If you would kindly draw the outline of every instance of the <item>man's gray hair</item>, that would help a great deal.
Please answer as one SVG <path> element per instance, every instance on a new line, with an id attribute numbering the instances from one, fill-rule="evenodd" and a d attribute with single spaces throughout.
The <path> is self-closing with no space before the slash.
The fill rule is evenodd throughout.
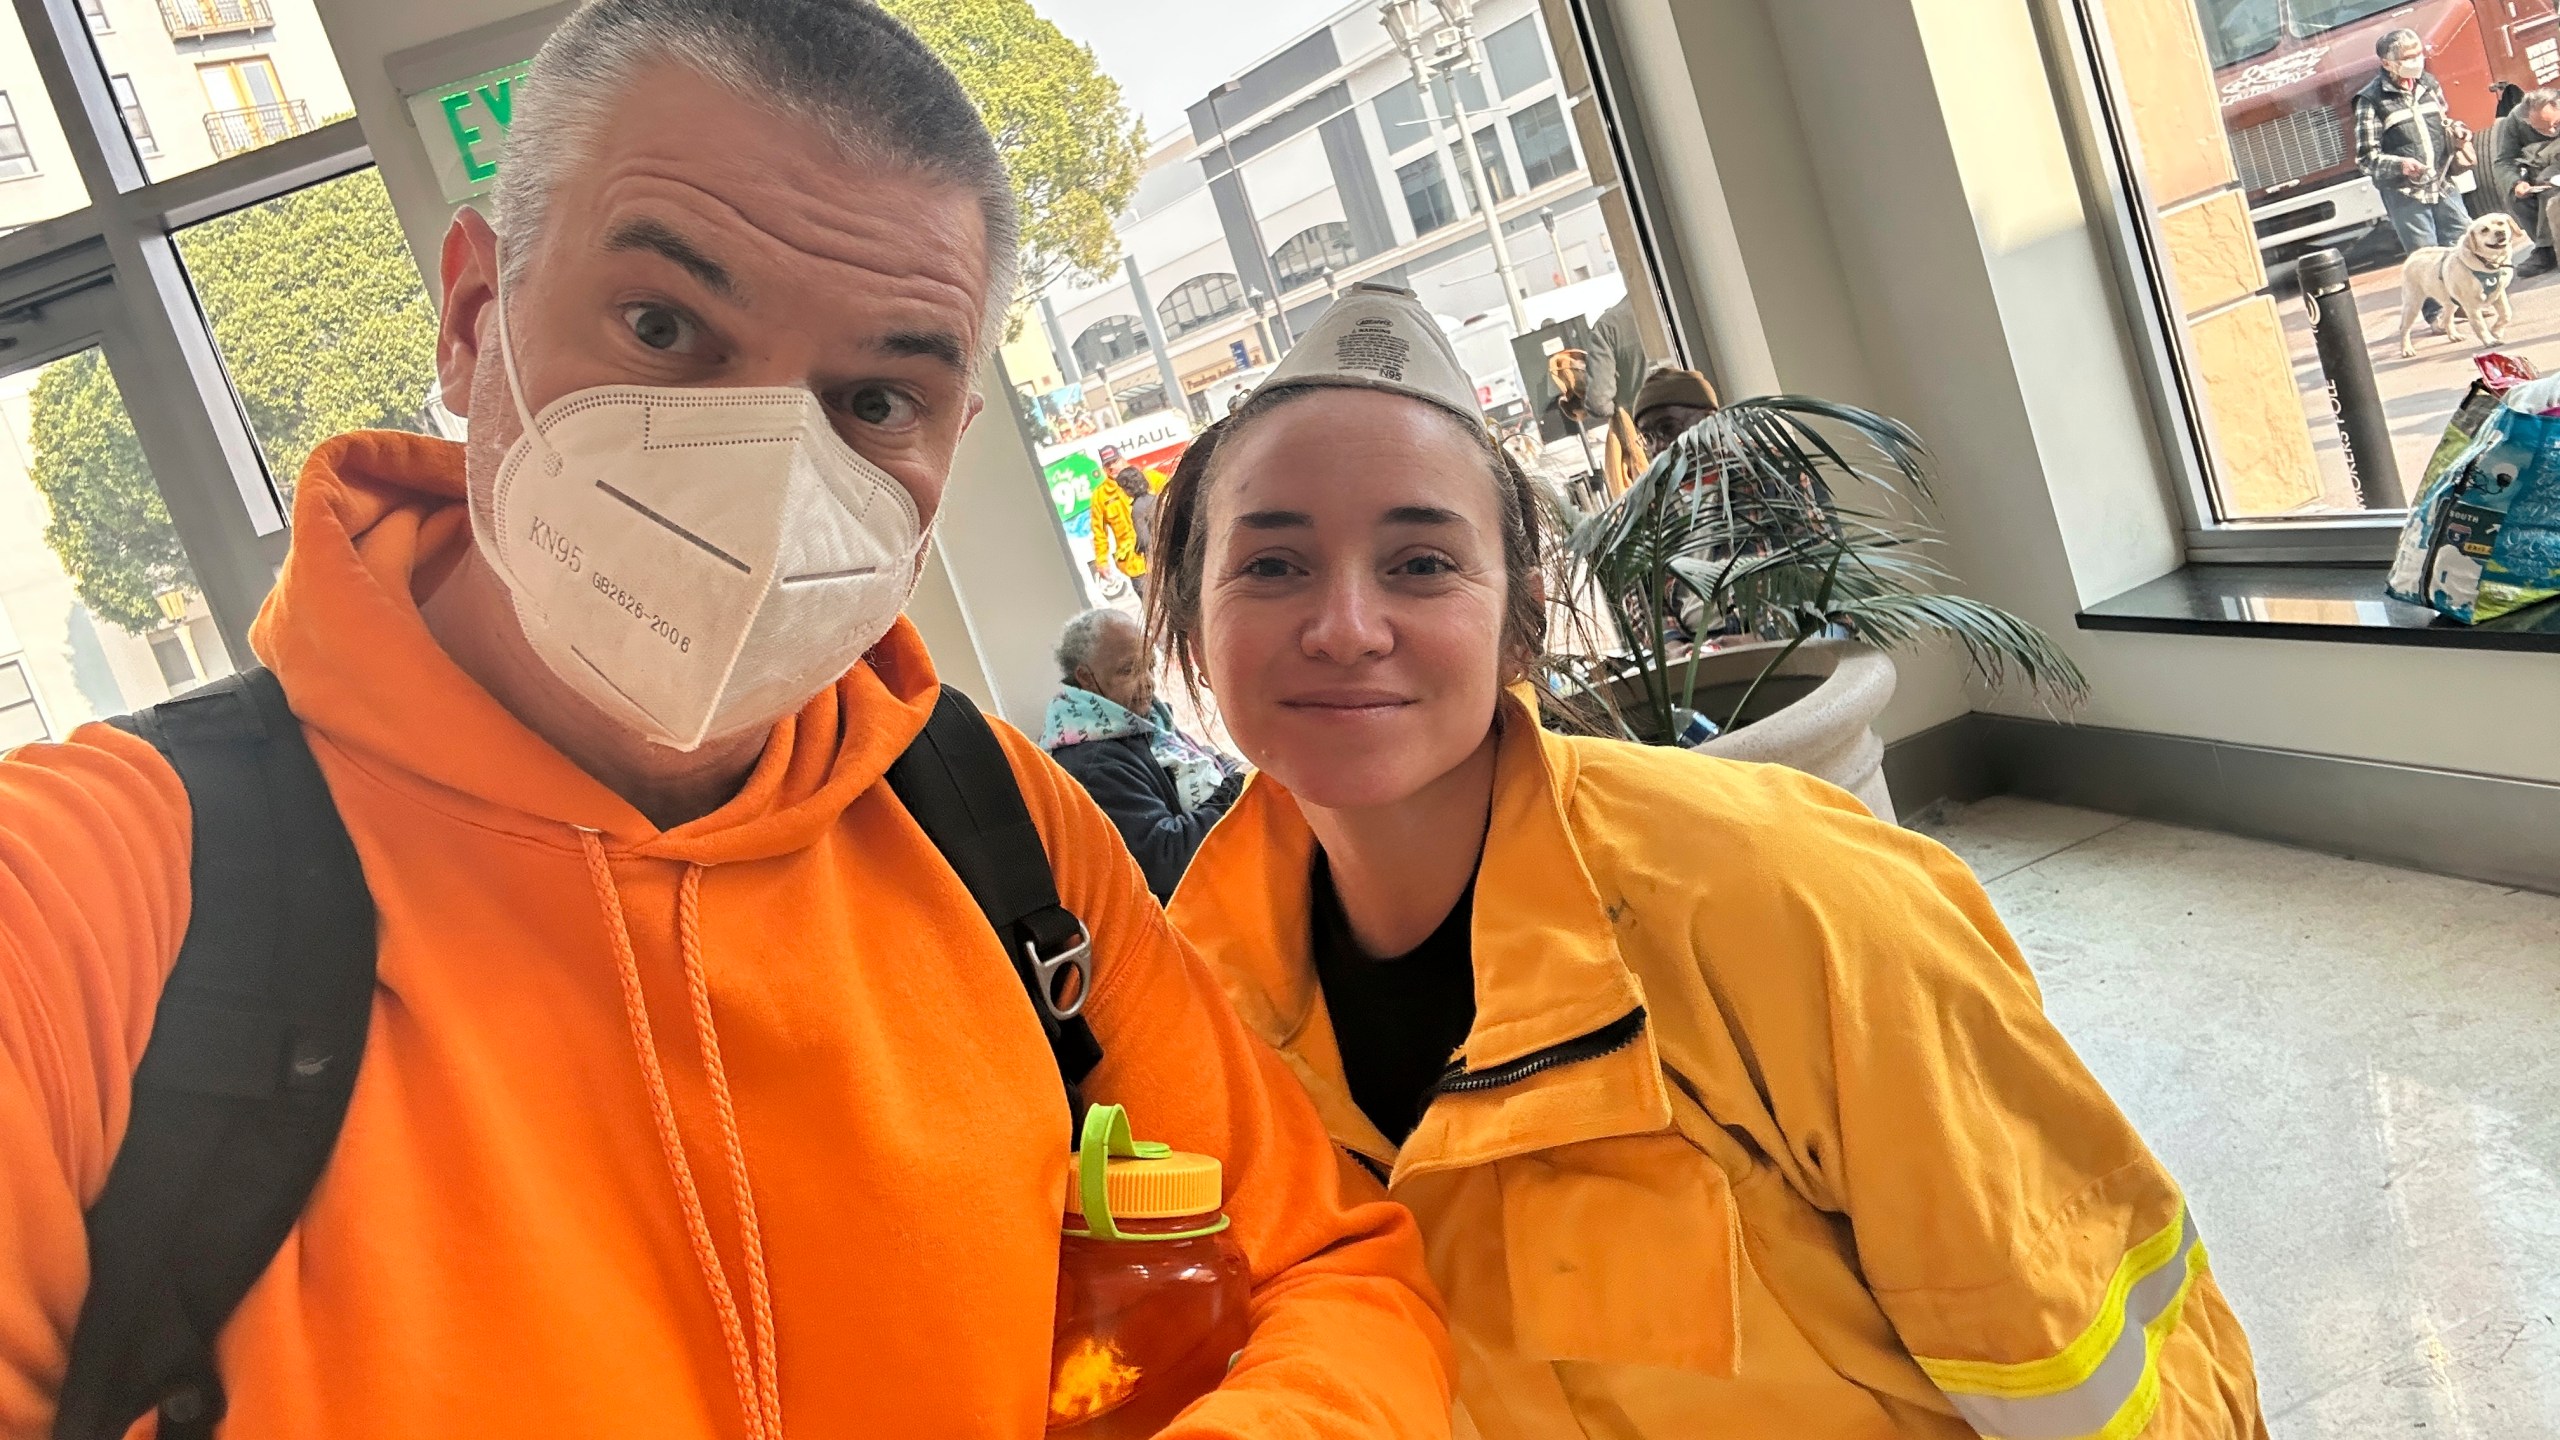
<path id="1" fill-rule="evenodd" d="M 658 64 L 688 68 L 783 116 L 812 124 L 856 161 L 902 167 L 967 188 L 978 200 L 986 234 L 988 293 L 981 348 L 996 344 L 1018 275 L 1019 218 L 1015 197 L 994 143 L 954 75 L 905 26 L 867 0 L 589 0 L 562 22 L 536 56 L 518 103 L 496 189 L 493 224 L 503 249 L 502 279 L 515 285 L 535 251 L 551 198 L 594 153 L 613 108 L 641 73 Z"/>
<path id="2" fill-rule="evenodd" d="M 2560 104 L 2560 88 L 2544 87 L 2525 92 L 2518 100 L 2511 113 L 2529 117 L 2546 108 Z"/>
<path id="3" fill-rule="evenodd" d="M 1135 625 L 1136 620 L 1123 611 L 1108 606 L 1086 610 L 1072 618 L 1063 629 L 1055 654 L 1061 681 L 1070 685 L 1075 684 L 1077 670 L 1087 667 L 1105 629 L 1116 620 Z"/>
<path id="4" fill-rule="evenodd" d="M 2423 50 L 2424 46 L 2423 38 L 2413 29 L 2402 27 L 2387 32 L 2377 40 L 2375 50 L 2377 57 L 2388 60 L 2403 43 L 2416 44 Z"/>

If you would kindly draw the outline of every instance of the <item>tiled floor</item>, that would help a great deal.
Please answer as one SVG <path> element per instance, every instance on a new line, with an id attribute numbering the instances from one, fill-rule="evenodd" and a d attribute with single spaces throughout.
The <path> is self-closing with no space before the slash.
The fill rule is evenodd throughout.
<path id="1" fill-rule="evenodd" d="M 2266 1413 L 2276 1440 L 2417 1436 L 2531 1440 L 2560 1436 L 2560 899 L 2368 865 L 2246 840 L 2002 798 L 1973 806 L 1928 827 L 1975 866 L 2039 973 L 2051 1013 L 2186 1186 L 2222 1283 L 2253 1337 Z"/>

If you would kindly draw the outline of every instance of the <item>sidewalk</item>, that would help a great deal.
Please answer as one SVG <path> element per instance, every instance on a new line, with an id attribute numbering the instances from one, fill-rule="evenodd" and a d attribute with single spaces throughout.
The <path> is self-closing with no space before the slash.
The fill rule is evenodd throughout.
<path id="1" fill-rule="evenodd" d="M 2420 327 L 2417 357 L 2403 361 L 2398 354 L 2401 264 L 2397 261 L 2354 275 L 2352 282 L 2378 386 L 2391 424 L 2403 485 L 2413 494 L 2454 410 L 2478 373 L 2471 359 L 2483 349 L 2466 325 L 2459 343 Z M 2275 291 L 2323 481 L 2323 499 L 2301 513 L 2355 512 L 2363 508 L 2351 485 L 2305 308 L 2293 283 L 2285 281 Z M 2517 282 L 2513 290 L 2515 321 L 2499 349 L 2525 357 L 2547 374 L 2560 371 L 2560 270 Z"/>

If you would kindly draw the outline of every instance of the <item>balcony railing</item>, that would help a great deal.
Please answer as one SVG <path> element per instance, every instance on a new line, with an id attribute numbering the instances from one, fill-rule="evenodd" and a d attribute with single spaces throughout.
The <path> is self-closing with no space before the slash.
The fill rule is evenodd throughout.
<path id="1" fill-rule="evenodd" d="M 168 34 L 174 39 L 186 39 L 273 27 L 274 21 L 270 0 L 159 0 L 159 8 Z"/>
<path id="2" fill-rule="evenodd" d="M 225 158 L 315 129 L 307 101 L 299 99 L 245 108 L 208 112 L 204 118 L 207 135 L 217 158 Z"/>

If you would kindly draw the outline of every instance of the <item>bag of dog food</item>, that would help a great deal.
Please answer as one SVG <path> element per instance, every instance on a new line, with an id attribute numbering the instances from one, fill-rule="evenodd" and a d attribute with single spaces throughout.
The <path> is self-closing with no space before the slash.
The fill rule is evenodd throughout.
<path id="1" fill-rule="evenodd" d="M 2560 376 L 2513 387 L 2468 446 L 2424 488 L 2410 510 L 2387 583 L 2389 594 L 2467 624 L 2488 620 L 2560 596 Z"/>
<path id="2" fill-rule="evenodd" d="M 2500 352 L 2486 352 L 2474 358 L 2482 377 L 2473 381 L 2428 462 L 2420 481 L 2420 490 L 2431 484 L 2466 450 L 2488 420 L 2497 412 L 2507 391 L 2539 377 L 2538 372 L 2528 359 Z"/>

